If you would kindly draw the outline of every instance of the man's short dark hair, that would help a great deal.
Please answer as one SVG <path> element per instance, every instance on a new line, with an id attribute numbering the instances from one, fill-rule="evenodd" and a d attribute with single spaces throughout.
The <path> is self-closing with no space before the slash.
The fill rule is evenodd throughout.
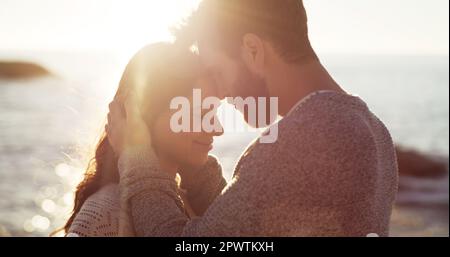
<path id="1" fill-rule="evenodd" d="M 198 10 L 194 13 L 188 21 L 186 27 L 180 31 L 182 35 L 194 35 L 194 41 L 202 41 L 213 45 L 226 52 L 232 57 L 237 57 L 239 54 L 243 36 L 248 33 L 253 33 L 267 41 L 271 42 L 278 54 L 286 61 L 292 63 L 298 63 L 311 58 L 315 59 L 317 58 L 310 44 L 308 35 L 307 16 L 302 0 L 203 0 L 199 6 Z"/>

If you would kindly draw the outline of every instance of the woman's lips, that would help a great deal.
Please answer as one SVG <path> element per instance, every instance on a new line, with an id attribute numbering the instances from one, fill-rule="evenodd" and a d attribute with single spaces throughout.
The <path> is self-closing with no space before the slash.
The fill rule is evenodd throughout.
<path id="1" fill-rule="evenodd" d="M 204 142 L 195 140 L 192 142 L 199 148 L 204 151 L 208 151 L 208 153 L 211 149 L 212 151 L 213 145 L 213 141 Z"/>

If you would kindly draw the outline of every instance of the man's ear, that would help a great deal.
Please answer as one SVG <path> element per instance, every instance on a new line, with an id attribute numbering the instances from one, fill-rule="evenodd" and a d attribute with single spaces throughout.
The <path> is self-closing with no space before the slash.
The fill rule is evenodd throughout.
<path id="1" fill-rule="evenodd" d="M 243 36 L 243 42 L 241 50 L 243 59 L 246 64 L 251 71 L 260 76 L 263 77 L 264 73 L 265 65 L 265 52 L 264 43 L 262 39 L 258 36 L 252 33 L 248 33 Z"/>

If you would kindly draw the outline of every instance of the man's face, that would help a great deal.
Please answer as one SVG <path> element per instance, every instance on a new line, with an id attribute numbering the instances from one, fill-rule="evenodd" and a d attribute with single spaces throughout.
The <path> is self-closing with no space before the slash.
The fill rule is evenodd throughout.
<path id="1" fill-rule="evenodd" d="M 268 95 L 266 88 L 266 84 L 264 80 L 255 74 L 252 73 L 244 62 L 241 57 L 234 59 L 229 57 L 225 52 L 202 45 L 200 46 L 200 55 L 202 62 L 215 81 L 217 85 L 220 98 L 231 97 L 240 97 L 244 98 L 249 97 L 267 97 Z"/>
<path id="2" fill-rule="evenodd" d="M 224 52 L 204 45 L 200 45 L 199 50 L 201 59 L 203 63 L 216 82 L 218 90 L 218 94 L 221 99 L 228 97 L 241 97 L 245 99 L 248 97 L 254 97 L 256 100 L 259 97 L 264 97 L 269 100 L 269 95 L 265 80 L 252 72 L 241 57 L 234 59 L 230 57 Z M 244 110 L 238 109 L 244 116 L 247 123 L 249 123 L 248 111 Z M 249 124 L 254 127 L 259 127 L 255 124 Z"/>

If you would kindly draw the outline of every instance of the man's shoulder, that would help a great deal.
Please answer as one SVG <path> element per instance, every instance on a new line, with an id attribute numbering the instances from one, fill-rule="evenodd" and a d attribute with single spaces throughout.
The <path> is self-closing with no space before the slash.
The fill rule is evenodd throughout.
<path id="1" fill-rule="evenodd" d="M 365 136 L 372 131 L 370 127 L 375 120 L 379 122 L 368 108 L 366 104 L 358 97 L 331 92 L 325 92 L 312 97 L 296 107 L 279 124 L 279 134 L 281 139 L 286 138 L 279 143 L 288 142 L 295 142 L 295 139 L 300 137 L 302 140 L 309 139 L 330 139 L 334 137 L 342 138 L 345 135 L 351 134 L 352 138 L 360 136 Z"/>
<path id="2" fill-rule="evenodd" d="M 318 162 L 323 159 L 335 162 L 352 160 L 356 163 L 360 163 L 360 159 L 374 161 L 377 157 L 376 153 L 380 150 L 391 150 L 393 143 L 380 145 L 379 142 L 391 142 L 389 133 L 380 120 L 370 111 L 365 103 L 360 98 L 336 93 L 324 93 L 309 99 L 296 107 L 283 119 L 278 124 L 278 137 L 276 141 L 270 144 L 266 144 L 256 141 L 242 158 L 248 157 L 254 161 L 275 163 L 300 162 L 304 165 L 307 161 Z"/>

